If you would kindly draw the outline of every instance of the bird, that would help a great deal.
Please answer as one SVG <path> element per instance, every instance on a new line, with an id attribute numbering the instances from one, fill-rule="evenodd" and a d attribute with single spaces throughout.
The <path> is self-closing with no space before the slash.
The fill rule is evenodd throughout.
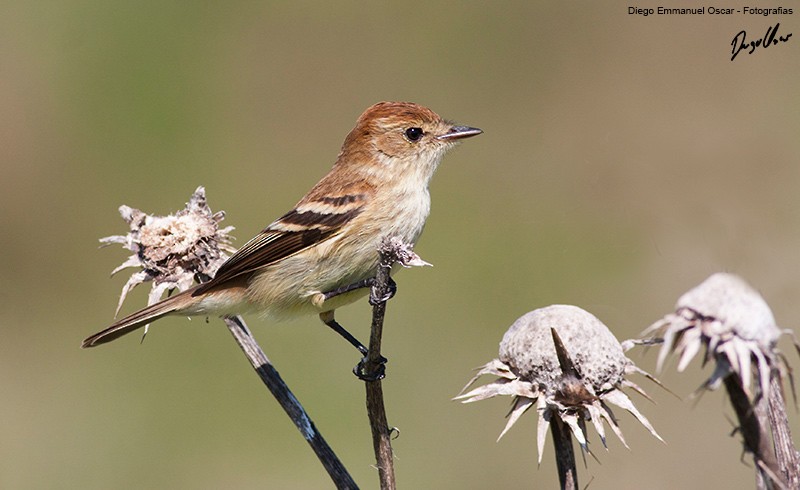
<path id="1" fill-rule="evenodd" d="M 257 312 L 276 319 L 316 313 L 323 322 L 344 337 L 366 356 L 366 349 L 335 320 L 334 311 L 366 295 L 378 268 L 378 247 L 384 238 L 391 237 L 413 246 L 419 238 L 430 211 L 429 183 L 443 156 L 462 140 L 482 133 L 482 129 L 451 123 L 426 107 L 410 102 L 379 102 L 366 109 L 346 137 L 333 167 L 292 209 L 271 223 L 226 260 L 211 279 L 130 314 L 84 340 L 81 347 L 88 348 L 107 343 L 169 315 L 194 316 L 224 316 Z"/>

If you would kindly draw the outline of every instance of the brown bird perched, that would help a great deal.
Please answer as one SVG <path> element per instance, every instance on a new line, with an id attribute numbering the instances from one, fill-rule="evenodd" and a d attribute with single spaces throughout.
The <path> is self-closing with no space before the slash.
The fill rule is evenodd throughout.
<path id="1" fill-rule="evenodd" d="M 354 129 L 346 137 L 334 166 L 290 211 L 270 224 L 222 264 L 213 279 L 133 313 L 83 341 L 82 348 L 91 347 L 111 341 L 167 315 L 198 316 L 239 314 L 256 311 L 275 318 L 292 317 L 305 313 L 317 313 L 323 322 L 345 337 L 365 354 L 366 349 L 334 320 L 334 310 L 364 296 L 376 273 L 379 245 L 385 237 L 395 237 L 408 244 L 414 244 L 421 234 L 430 209 L 429 183 L 444 154 L 462 139 L 480 134 L 480 129 L 452 124 L 424 106 L 405 102 L 381 102 L 367 109 L 359 118 Z"/>

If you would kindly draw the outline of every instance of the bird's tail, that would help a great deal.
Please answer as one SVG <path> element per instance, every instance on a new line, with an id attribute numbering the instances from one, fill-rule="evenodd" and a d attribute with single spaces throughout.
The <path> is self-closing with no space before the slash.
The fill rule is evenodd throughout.
<path id="1" fill-rule="evenodd" d="M 189 306 L 196 303 L 197 299 L 192 297 L 195 287 L 178 294 L 174 295 L 154 304 L 140 310 L 119 320 L 107 328 L 86 338 L 82 343 L 81 348 L 87 348 L 109 342 L 140 328 L 154 321 L 171 313 L 186 309 Z"/>

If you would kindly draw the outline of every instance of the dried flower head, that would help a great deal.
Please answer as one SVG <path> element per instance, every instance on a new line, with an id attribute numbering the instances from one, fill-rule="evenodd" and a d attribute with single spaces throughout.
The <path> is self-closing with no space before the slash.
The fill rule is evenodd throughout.
<path id="1" fill-rule="evenodd" d="M 465 403 L 477 401 L 500 395 L 512 395 L 514 400 L 507 424 L 497 440 L 507 432 L 527 409 L 536 404 L 539 415 L 537 435 L 538 454 L 541 461 L 548 424 L 554 416 L 568 425 L 584 451 L 588 451 L 586 436 L 586 421 L 591 421 L 606 446 L 605 433 L 602 420 L 606 421 L 623 444 L 627 446 L 610 405 L 615 405 L 628 411 L 657 438 L 661 439 L 647 419 L 620 388 L 631 388 L 647 397 L 641 388 L 625 378 L 628 374 L 639 373 L 657 382 L 653 377 L 636 367 L 624 354 L 624 349 L 606 326 L 591 314 L 575 306 L 555 305 L 532 311 L 521 317 L 509 328 L 500 344 L 499 358 L 484 365 L 462 391 L 466 391 L 481 375 L 488 374 L 499 376 L 496 380 L 457 397 Z"/>
<path id="2" fill-rule="evenodd" d="M 139 210 L 124 205 L 119 208 L 122 218 L 129 224 L 130 230 L 127 235 L 110 236 L 99 240 L 104 246 L 117 242 L 133 253 L 124 263 L 112 271 L 112 275 L 123 269 L 133 267 L 142 269 L 132 274 L 122 290 L 117 309 L 117 314 L 129 291 L 139 284 L 152 281 L 153 285 L 148 298 L 148 305 L 157 302 L 165 292 L 176 289 L 183 291 L 191 287 L 194 281 L 213 276 L 217 269 L 227 258 L 226 252 L 233 252 L 231 232 L 233 227 L 220 228 L 219 224 L 224 218 L 224 212 L 212 213 L 207 203 L 203 186 L 197 188 L 184 209 L 167 216 L 151 216 Z"/>
<path id="3" fill-rule="evenodd" d="M 644 334 L 662 336 L 664 341 L 659 354 L 657 368 L 660 371 L 669 352 L 675 352 L 679 358 L 677 369 L 682 372 L 701 349 L 705 347 L 704 364 L 713 358 L 716 362 L 715 370 L 703 386 L 715 390 L 724 378 L 733 372 L 741 378 L 743 390 L 749 395 L 753 369 L 756 373 L 756 387 L 763 393 L 767 393 L 772 370 L 780 367 L 776 343 L 783 332 L 777 327 L 772 311 L 759 293 L 738 276 L 726 273 L 716 273 L 678 299 L 675 312 L 667 315 L 646 330 Z"/>

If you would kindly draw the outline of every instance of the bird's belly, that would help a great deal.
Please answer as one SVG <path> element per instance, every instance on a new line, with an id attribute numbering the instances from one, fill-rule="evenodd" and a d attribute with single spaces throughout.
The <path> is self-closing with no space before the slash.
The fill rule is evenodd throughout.
<path id="1" fill-rule="evenodd" d="M 278 263 L 264 268 L 252 277 L 247 289 L 249 303 L 258 311 L 272 318 L 283 318 L 329 311 L 353 302 L 361 298 L 368 293 L 368 288 L 363 288 L 337 295 L 325 301 L 322 295 L 357 283 L 374 276 L 377 265 L 378 255 L 376 247 L 372 247 L 373 253 L 361 253 L 352 250 L 348 253 L 324 253 L 318 246 L 282 260 Z"/>

